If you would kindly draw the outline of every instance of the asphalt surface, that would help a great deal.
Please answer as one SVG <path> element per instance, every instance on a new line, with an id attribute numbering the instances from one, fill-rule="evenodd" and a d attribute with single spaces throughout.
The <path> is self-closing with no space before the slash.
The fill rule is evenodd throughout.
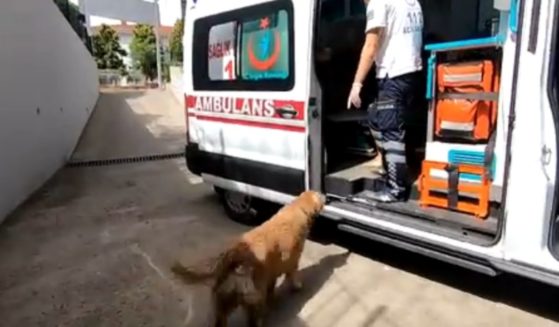
<path id="1" fill-rule="evenodd" d="M 207 286 L 186 286 L 172 278 L 168 267 L 176 257 L 191 263 L 215 253 L 231 238 L 248 229 L 227 219 L 211 188 L 187 171 L 182 159 L 93 167 L 64 168 L 0 227 L 0 326 L 206 326 L 207 317 L 211 314 Z M 301 266 L 305 289 L 294 295 L 279 285 L 279 298 L 271 309 L 270 326 L 316 327 L 345 326 L 557 326 L 559 320 L 558 289 L 515 276 L 490 278 L 394 248 L 338 232 L 326 224 L 320 224 L 312 239 L 307 242 Z M 184 112 L 168 92 L 146 91 L 104 92 L 75 155 L 75 160 L 93 160 L 180 151 L 184 144 Z M 244 316 L 238 312 L 231 320 L 233 326 L 244 326 Z"/>

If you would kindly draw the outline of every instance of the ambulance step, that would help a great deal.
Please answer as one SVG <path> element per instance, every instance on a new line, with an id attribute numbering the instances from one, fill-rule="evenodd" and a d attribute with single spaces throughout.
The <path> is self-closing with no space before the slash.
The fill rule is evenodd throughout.
<path id="1" fill-rule="evenodd" d="M 335 123 L 350 122 L 366 121 L 368 119 L 368 115 L 367 111 L 363 110 L 348 110 L 336 113 L 327 115 L 326 118 L 327 120 Z"/>
<path id="2" fill-rule="evenodd" d="M 406 250 L 410 251 L 445 262 L 460 266 L 461 267 L 467 269 L 493 277 L 497 276 L 500 272 L 487 263 L 477 260 L 469 260 L 458 254 L 454 255 L 451 254 L 426 245 L 418 245 L 414 242 L 408 241 L 394 235 L 387 235 L 388 233 L 368 228 L 358 227 L 348 224 L 341 224 L 337 226 L 339 230 L 357 235 L 378 242 L 384 243 Z"/>
<path id="3" fill-rule="evenodd" d="M 338 171 L 325 177 L 325 188 L 327 193 L 340 197 L 347 197 L 361 192 L 364 190 L 372 190 L 377 189 L 381 182 L 380 179 L 381 176 L 373 172 L 371 168 L 365 163 Z"/>
<path id="4" fill-rule="evenodd" d="M 432 221 L 438 224 L 452 226 L 485 234 L 496 235 L 498 228 L 498 208 L 494 206 L 490 208 L 490 214 L 488 218 L 484 220 L 478 219 L 471 215 L 439 208 L 431 207 L 423 208 L 419 205 L 419 201 L 411 197 L 407 202 L 383 203 L 377 202 L 371 199 L 369 191 L 364 191 L 353 197 L 354 201 L 358 201 L 363 204 L 373 206 L 379 209 L 414 217 L 424 220 Z"/>
<path id="5" fill-rule="evenodd" d="M 370 219 L 371 223 L 377 219 L 388 221 L 403 226 L 432 233 L 462 241 L 471 242 L 481 245 L 486 245 L 492 242 L 497 234 L 498 230 L 498 223 L 497 212 L 493 213 L 489 218 L 483 221 L 470 216 L 455 212 L 433 208 L 429 208 L 425 210 L 420 207 L 416 201 L 411 200 L 406 202 L 394 203 L 389 204 L 372 201 L 365 203 L 363 201 L 347 200 L 333 201 L 330 205 L 336 208 L 368 217 L 368 219 L 360 220 L 353 216 L 342 216 L 342 220 L 364 223 Z"/>

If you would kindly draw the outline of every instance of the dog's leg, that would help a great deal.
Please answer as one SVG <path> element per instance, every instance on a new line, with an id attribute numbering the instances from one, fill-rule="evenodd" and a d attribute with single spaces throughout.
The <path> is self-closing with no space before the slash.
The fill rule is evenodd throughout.
<path id="1" fill-rule="evenodd" d="M 296 268 L 286 273 L 286 279 L 293 291 L 300 291 L 303 287 L 303 285 L 300 277 L 298 273 Z"/>
<path id="2" fill-rule="evenodd" d="M 267 314 L 267 306 L 270 300 L 273 293 L 269 293 L 271 282 L 275 286 L 276 278 L 270 278 L 273 276 L 259 276 L 262 278 L 257 278 L 255 282 L 255 286 L 257 291 L 260 296 L 255 298 L 259 300 L 249 303 L 245 303 L 245 309 L 247 314 L 248 322 L 248 327 L 263 327 L 266 314 Z"/>
<path id="3" fill-rule="evenodd" d="M 216 299 L 214 303 L 215 316 L 214 327 L 227 327 L 228 317 L 232 310 L 232 309 L 229 304 L 224 301 L 221 299 Z"/>
<path id="4" fill-rule="evenodd" d="M 216 316 L 214 324 L 214 327 L 227 327 L 227 315 L 225 315 L 221 313 L 217 313 Z"/>
<path id="5" fill-rule="evenodd" d="M 251 327 L 263 327 L 264 325 L 265 309 L 265 305 L 264 301 L 261 302 L 253 305 L 249 305 L 245 307 L 248 319 L 248 326 Z"/>
<path id="6" fill-rule="evenodd" d="M 277 278 L 270 278 L 270 279 L 267 284 L 266 295 L 266 301 L 269 303 L 273 302 L 275 294 L 275 289 Z"/>
<path id="7" fill-rule="evenodd" d="M 302 282 L 298 273 L 299 262 L 302 250 L 297 252 L 299 253 L 292 260 L 285 274 L 286 280 L 294 291 L 298 291 L 302 289 L 304 287 L 303 286 Z"/>

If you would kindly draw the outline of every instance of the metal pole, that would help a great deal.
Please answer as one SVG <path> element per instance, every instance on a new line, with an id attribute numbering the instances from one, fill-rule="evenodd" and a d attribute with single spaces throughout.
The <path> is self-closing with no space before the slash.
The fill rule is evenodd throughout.
<path id="1" fill-rule="evenodd" d="M 72 21 L 70 17 L 70 11 L 69 0 L 65 0 L 65 14 L 68 21 L 72 24 L 76 23 Z M 72 26 L 74 26 L 73 24 Z"/>
<path id="2" fill-rule="evenodd" d="M 154 16 L 155 23 L 156 49 L 157 72 L 158 83 L 158 87 L 163 90 L 163 86 L 161 70 L 161 63 L 160 42 L 159 28 L 160 24 L 159 5 L 159 0 L 155 0 L 154 5 L 155 3 L 155 11 L 154 9 L 155 17 Z"/>
<path id="3" fill-rule="evenodd" d="M 85 17 L 85 25 L 87 32 L 87 33 L 90 37 L 91 34 L 91 30 L 90 17 L 88 12 L 86 0 L 79 0 L 79 4 L 80 10 L 83 14 Z"/>

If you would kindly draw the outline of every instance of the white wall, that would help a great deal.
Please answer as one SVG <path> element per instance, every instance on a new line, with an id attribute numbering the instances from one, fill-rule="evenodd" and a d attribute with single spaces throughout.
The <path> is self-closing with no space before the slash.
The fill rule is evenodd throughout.
<path id="1" fill-rule="evenodd" d="M 88 51 L 57 8 L 52 0 L 23 0 L 11 1 L 0 0 L 0 187 L 0 221 L 56 172 L 70 156 L 93 109 L 98 97 L 98 84 L 96 66 Z"/>
<path id="2" fill-rule="evenodd" d="M 152 2 L 148 2 L 141 0 L 79 0 L 81 9 L 82 7 L 82 12 L 87 12 L 87 14 L 102 17 L 121 20 L 139 22 L 147 24 L 153 24 L 156 18 L 157 6 Z"/>
<path id="3" fill-rule="evenodd" d="M 132 35 L 119 35 L 119 42 L 123 49 L 127 51 L 127 56 L 123 57 L 123 60 L 126 66 L 130 68 L 132 67 L 132 61 L 130 49 L 130 45 L 132 40 Z"/>
<path id="4" fill-rule="evenodd" d="M 170 66 L 170 74 L 171 82 L 169 85 L 173 94 L 180 103 L 183 108 L 185 104 L 184 101 L 183 77 L 183 70 L 181 66 Z"/>
<path id="5" fill-rule="evenodd" d="M 160 23 L 164 26 L 173 26 L 177 19 L 181 18 L 181 0 L 159 0 Z M 112 24 L 120 24 L 120 20 L 126 18 L 117 15 L 118 19 L 113 19 L 94 15 L 90 15 L 90 22 L 91 26 L 96 26 L 104 23 L 109 25 Z M 109 3 L 108 11 L 113 18 L 117 12 L 115 10 L 114 3 L 118 1 L 119 3 L 123 0 L 111 0 Z M 91 2 L 99 2 L 96 0 L 88 0 L 85 4 L 83 0 L 81 4 L 86 5 Z M 75 4 L 80 4 L 80 0 L 71 0 L 69 1 Z M 135 14 L 136 10 L 132 9 L 132 14 Z M 106 0 L 101 0 L 102 4 Z M 153 0 L 149 0 L 148 2 L 153 2 Z"/>

